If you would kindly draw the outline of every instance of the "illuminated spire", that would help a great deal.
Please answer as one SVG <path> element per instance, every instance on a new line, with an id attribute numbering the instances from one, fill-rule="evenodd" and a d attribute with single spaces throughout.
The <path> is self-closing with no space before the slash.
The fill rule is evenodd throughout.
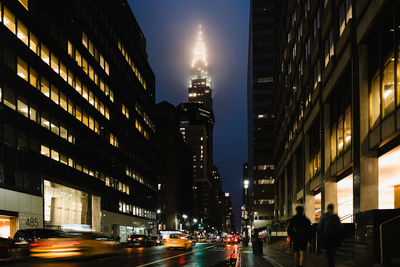
<path id="1" fill-rule="evenodd" d="M 200 23 L 195 47 L 194 52 L 194 57 L 192 63 L 192 67 L 196 67 L 194 66 L 197 65 L 198 62 L 202 62 L 205 67 L 208 65 L 207 60 L 207 58 L 205 46 L 203 38 L 202 27 Z"/>

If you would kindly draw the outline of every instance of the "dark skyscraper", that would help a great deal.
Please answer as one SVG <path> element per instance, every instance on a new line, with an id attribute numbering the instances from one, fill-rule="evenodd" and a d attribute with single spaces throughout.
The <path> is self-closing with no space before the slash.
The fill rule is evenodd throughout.
<path id="1" fill-rule="evenodd" d="M 254 206 L 250 207 L 250 215 L 253 221 L 254 228 L 262 227 L 273 220 L 274 213 L 275 193 L 275 180 L 273 176 L 274 168 L 273 151 L 274 147 L 273 130 L 274 121 L 273 104 L 274 82 L 275 39 L 275 30 L 274 30 L 277 14 L 278 14 L 276 5 L 280 1 L 266 0 L 252 0 L 250 11 L 249 57 L 248 72 L 248 166 L 250 201 Z"/>

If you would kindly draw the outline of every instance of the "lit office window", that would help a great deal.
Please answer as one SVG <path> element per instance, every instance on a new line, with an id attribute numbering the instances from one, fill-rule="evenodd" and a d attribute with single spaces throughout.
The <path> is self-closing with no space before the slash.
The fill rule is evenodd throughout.
<path id="1" fill-rule="evenodd" d="M 33 33 L 29 33 L 29 47 L 32 51 L 38 55 L 39 55 L 39 43 L 36 37 Z"/>
<path id="2" fill-rule="evenodd" d="M 343 123 L 343 117 L 340 117 L 339 120 L 337 128 L 337 139 L 338 151 L 338 155 L 339 153 L 340 155 L 344 148 L 343 131 L 344 128 Z"/>
<path id="3" fill-rule="evenodd" d="M 17 104 L 17 108 L 18 112 L 19 112 L 26 117 L 28 117 L 28 105 L 26 104 L 26 100 L 21 97 L 18 97 Z"/>
<path id="4" fill-rule="evenodd" d="M 70 99 L 68 99 L 68 113 L 69 113 L 74 116 L 75 115 L 74 112 L 74 104 L 72 100 Z"/>
<path id="5" fill-rule="evenodd" d="M 59 153 L 56 151 L 52 149 L 51 150 L 51 158 L 54 160 L 59 161 Z"/>
<path id="6" fill-rule="evenodd" d="M 28 31 L 26 26 L 19 20 L 18 19 L 17 28 L 17 36 L 24 44 L 28 46 Z"/>
<path id="7" fill-rule="evenodd" d="M 18 56 L 17 63 L 17 72 L 18 76 L 19 76 L 25 80 L 28 81 L 28 68 L 27 63 L 20 58 Z"/>
<path id="8" fill-rule="evenodd" d="M 41 112 L 41 126 L 47 129 L 48 130 L 50 130 L 50 126 L 49 117 L 47 113 L 43 112 Z"/>
<path id="9" fill-rule="evenodd" d="M 349 149 L 351 145 L 351 135 L 352 131 L 351 114 L 351 110 L 348 110 L 345 115 L 344 126 L 344 136 L 345 146 L 345 150 Z"/>
<path id="10" fill-rule="evenodd" d="M 78 106 L 76 106 L 75 109 L 75 116 L 79 121 L 83 121 L 82 120 L 81 108 Z"/>
<path id="11" fill-rule="evenodd" d="M 61 126 L 60 127 L 60 137 L 61 137 L 66 140 L 67 140 L 67 129 L 65 127 Z"/>
<path id="12" fill-rule="evenodd" d="M 27 11 L 28 9 L 28 0 L 18 0 L 23 6 Z"/>
<path id="13" fill-rule="evenodd" d="M 58 59 L 54 54 L 55 53 L 51 53 L 51 68 L 58 74 L 59 74 L 59 70 Z"/>
<path id="14" fill-rule="evenodd" d="M 41 145 L 41 154 L 45 156 L 50 157 L 50 151 L 49 147 L 45 146 L 46 145 Z"/>
<path id="15" fill-rule="evenodd" d="M 6 27 L 14 34 L 16 33 L 16 30 L 15 17 L 13 13 L 11 13 L 11 11 L 4 6 L 4 17 L 3 22 Z"/>
<path id="16" fill-rule="evenodd" d="M 30 83 L 33 87 L 38 88 L 38 75 L 37 73 L 34 69 L 30 68 L 29 69 L 29 78 L 30 76 L 29 81 Z"/>
<path id="17" fill-rule="evenodd" d="M 75 60 L 79 67 L 83 66 L 82 65 L 82 58 L 80 53 L 78 52 L 80 51 L 75 50 Z"/>
<path id="18" fill-rule="evenodd" d="M 60 61 L 60 75 L 66 82 L 67 80 L 67 70 L 66 66 L 62 63 Z"/>
<path id="19" fill-rule="evenodd" d="M 85 126 L 88 126 L 88 116 L 86 112 L 84 111 L 82 111 L 82 121 Z"/>
<path id="20" fill-rule="evenodd" d="M 51 126 L 51 130 L 54 134 L 59 135 L 59 129 L 58 122 L 53 118 L 52 117 Z"/>
<path id="21" fill-rule="evenodd" d="M 387 116 L 388 115 L 392 112 L 394 111 L 395 105 L 394 91 L 395 87 L 395 83 L 394 76 L 395 78 L 394 65 L 394 61 L 395 59 L 393 55 L 392 55 L 387 62 L 384 67 L 382 81 L 382 91 L 383 117 Z"/>
<path id="22" fill-rule="evenodd" d="M 67 98 L 65 94 L 61 92 L 60 93 L 60 106 L 65 110 L 67 110 Z"/>
<path id="23" fill-rule="evenodd" d="M 41 77 L 40 86 L 41 84 L 40 88 L 41 92 L 46 96 L 49 97 L 50 95 L 49 87 L 49 83 L 45 78 Z"/>
<path id="24" fill-rule="evenodd" d="M 48 48 L 42 43 L 41 46 L 41 58 L 45 63 L 50 64 L 49 55 L 50 55 L 49 52 Z"/>
<path id="25" fill-rule="evenodd" d="M 380 80 L 379 73 L 377 73 L 373 78 L 371 83 L 370 100 L 369 98 L 370 104 L 370 127 L 371 129 L 376 127 L 380 121 L 380 103 L 381 99 L 380 94 Z"/>
<path id="26" fill-rule="evenodd" d="M 59 104 L 59 99 L 58 90 L 53 84 L 51 87 L 51 100 L 57 104 Z"/>
<path id="27" fill-rule="evenodd" d="M 32 107 L 32 104 L 29 109 L 29 116 L 31 120 L 37 123 L 38 121 L 38 113 L 36 108 Z"/>

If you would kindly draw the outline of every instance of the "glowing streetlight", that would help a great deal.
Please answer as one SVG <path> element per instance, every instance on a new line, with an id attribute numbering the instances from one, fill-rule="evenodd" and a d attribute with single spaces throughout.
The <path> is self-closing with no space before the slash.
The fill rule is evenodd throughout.
<path id="1" fill-rule="evenodd" d="M 193 220 L 194 223 L 197 223 L 198 220 L 195 218 Z"/>
<path id="2" fill-rule="evenodd" d="M 185 214 L 184 214 L 181 216 L 185 219 L 187 219 L 189 217 Z"/>
<path id="3" fill-rule="evenodd" d="M 159 210 L 158 208 L 156 212 L 158 213 L 156 214 L 158 214 L 162 213 L 161 212 L 160 208 Z"/>
<path id="4" fill-rule="evenodd" d="M 246 190 L 249 186 L 249 180 L 245 179 L 247 180 L 244 180 L 244 187 Z"/>

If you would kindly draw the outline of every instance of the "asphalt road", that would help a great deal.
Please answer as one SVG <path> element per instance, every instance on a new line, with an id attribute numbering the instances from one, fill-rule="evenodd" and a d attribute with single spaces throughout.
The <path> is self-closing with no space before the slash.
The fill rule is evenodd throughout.
<path id="1" fill-rule="evenodd" d="M 195 266 L 193 267 L 225 266 L 224 261 L 230 258 L 231 255 L 234 250 L 240 247 L 237 245 L 231 245 L 207 243 L 200 243 L 193 247 L 193 249 L 187 251 L 183 250 L 167 250 L 164 246 L 160 246 L 145 248 L 126 248 L 120 249 L 119 253 L 113 256 L 92 258 L 88 259 L 72 260 L 64 261 L 66 260 L 35 260 L 31 259 L 21 262 L 16 262 L 10 265 L 13 266 L 43 266 L 48 267 L 69 266 L 73 267 L 88 266 L 94 266 L 98 267 L 103 266 L 112 266 L 116 267 L 129 266 L 135 266 L 139 267 L 150 266 Z"/>

